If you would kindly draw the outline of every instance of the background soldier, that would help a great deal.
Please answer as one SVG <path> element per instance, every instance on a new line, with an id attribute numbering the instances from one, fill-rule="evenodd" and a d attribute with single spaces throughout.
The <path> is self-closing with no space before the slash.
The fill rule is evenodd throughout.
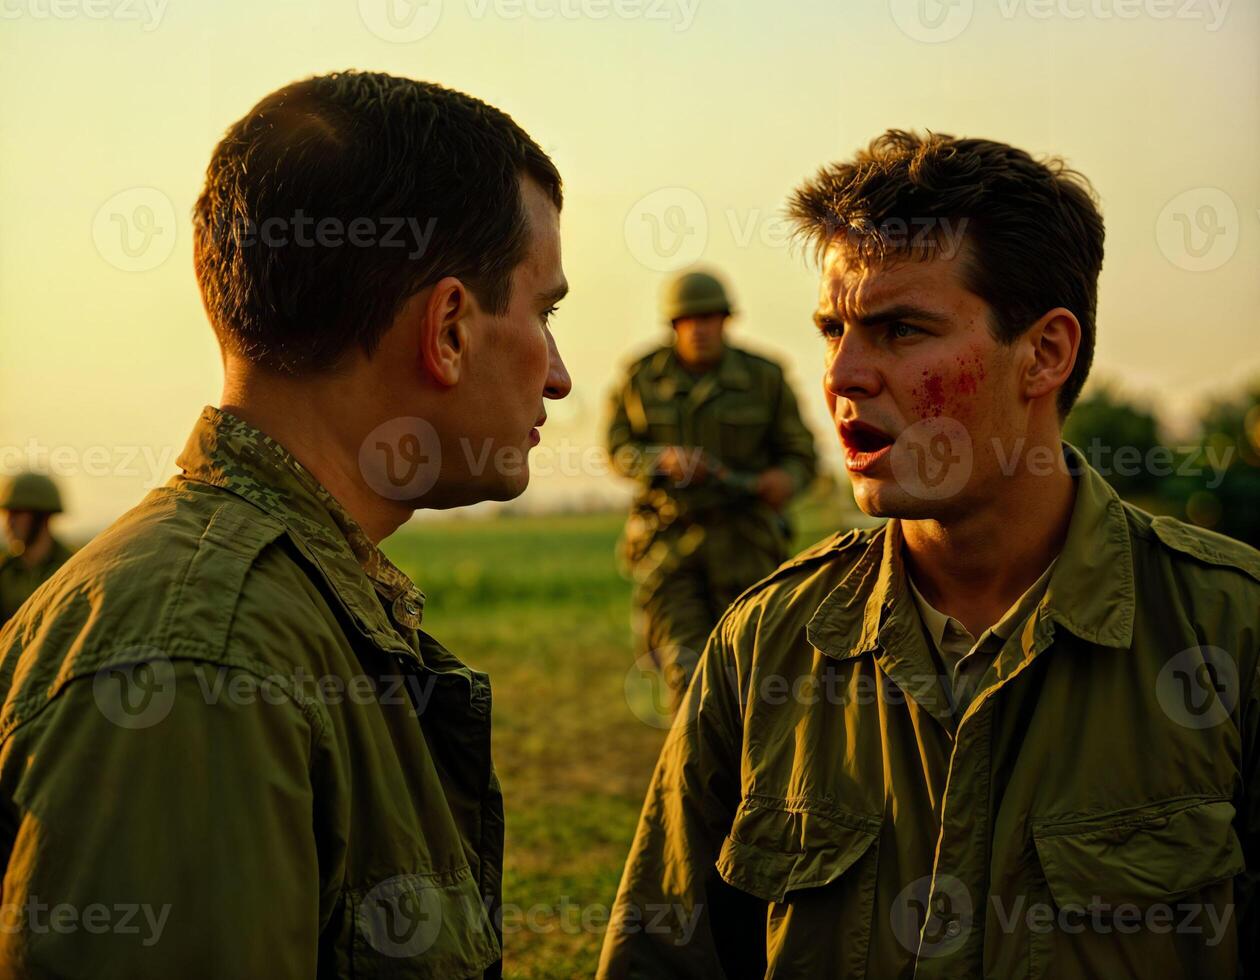
<path id="1" fill-rule="evenodd" d="M 612 398 L 608 446 L 615 470 L 640 484 L 623 537 L 621 555 L 634 582 L 635 629 L 642 651 L 648 650 L 670 689 L 671 708 L 675 707 L 695 667 L 707 637 L 724 609 L 739 593 L 775 569 L 786 558 L 789 533 L 782 511 L 790 498 L 811 483 L 817 469 L 813 437 L 800 418 L 796 399 L 778 363 L 726 344 L 723 334 L 733 306 L 720 279 L 698 270 L 679 276 L 665 288 L 661 312 L 674 331 L 672 341 L 635 362 Z"/>
<path id="2" fill-rule="evenodd" d="M 50 527 L 52 516 L 63 512 L 62 499 L 56 484 L 46 475 L 27 472 L 0 481 L 0 510 L 3 514 L 3 531 L 8 544 L 8 551 L 0 556 L 0 627 L 15 614 L 19 606 L 71 557 L 72 551 L 53 536 Z"/>

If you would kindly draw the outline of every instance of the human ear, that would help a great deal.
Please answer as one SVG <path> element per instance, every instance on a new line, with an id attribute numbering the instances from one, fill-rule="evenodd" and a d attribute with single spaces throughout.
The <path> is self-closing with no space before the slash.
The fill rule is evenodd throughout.
<path id="1" fill-rule="evenodd" d="M 434 285 L 420 310 L 421 321 L 418 337 L 420 361 L 425 371 L 440 386 L 451 387 L 458 383 L 465 365 L 469 336 L 468 321 L 475 303 L 468 288 L 457 277 L 446 277 Z"/>
<path id="2" fill-rule="evenodd" d="M 1024 394 L 1031 400 L 1054 394 L 1067 382 L 1075 366 L 1081 339 L 1081 326 L 1075 315 L 1065 308 L 1060 307 L 1047 312 L 1027 332 L 1026 341 L 1031 346 L 1031 357 L 1028 361 L 1023 376 Z"/>

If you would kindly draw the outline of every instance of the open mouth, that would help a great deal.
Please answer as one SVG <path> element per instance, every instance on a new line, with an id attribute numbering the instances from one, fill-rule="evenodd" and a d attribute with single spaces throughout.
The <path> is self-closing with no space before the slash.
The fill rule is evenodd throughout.
<path id="1" fill-rule="evenodd" d="M 893 436 L 869 424 L 857 421 L 846 421 L 840 425 L 840 435 L 845 451 L 845 464 L 850 471 L 861 472 L 873 466 L 889 452 L 895 441 Z"/>

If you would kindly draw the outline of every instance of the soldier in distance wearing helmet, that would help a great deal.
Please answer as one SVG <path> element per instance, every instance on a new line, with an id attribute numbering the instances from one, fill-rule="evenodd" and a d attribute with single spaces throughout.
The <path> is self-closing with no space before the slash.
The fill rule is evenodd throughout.
<path id="1" fill-rule="evenodd" d="M 789 534 L 783 511 L 790 499 L 810 484 L 817 470 L 813 436 L 800 418 L 796 398 L 779 364 L 726 343 L 725 331 L 733 311 L 726 287 L 715 275 L 695 270 L 673 279 L 663 292 L 663 319 L 672 327 L 670 342 L 634 362 L 611 397 L 608 448 L 615 471 L 639 484 L 622 540 L 621 557 L 634 582 L 635 630 L 641 653 L 648 652 L 666 682 L 673 711 L 693 672 L 708 635 L 727 605 L 742 591 L 775 569 L 786 558 Z"/>
<path id="2" fill-rule="evenodd" d="M 22 603 L 66 562 L 72 552 L 53 535 L 50 528 L 52 518 L 63 511 L 61 495 L 55 483 L 43 474 L 28 472 L 0 480 L 0 512 L 8 550 L 0 554 L 0 627 L 12 617 Z"/>

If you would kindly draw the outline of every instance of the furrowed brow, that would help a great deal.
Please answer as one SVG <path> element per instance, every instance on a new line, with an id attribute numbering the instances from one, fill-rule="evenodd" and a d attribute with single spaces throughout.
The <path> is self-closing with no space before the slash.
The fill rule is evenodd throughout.
<path id="1" fill-rule="evenodd" d="M 917 321 L 943 324 L 949 322 L 949 318 L 945 315 L 925 308 L 907 304 L 899 304 L 857 317 L 856 323 L 866 327 L 881 326 L 892 322 L 905 321 Z"/>

